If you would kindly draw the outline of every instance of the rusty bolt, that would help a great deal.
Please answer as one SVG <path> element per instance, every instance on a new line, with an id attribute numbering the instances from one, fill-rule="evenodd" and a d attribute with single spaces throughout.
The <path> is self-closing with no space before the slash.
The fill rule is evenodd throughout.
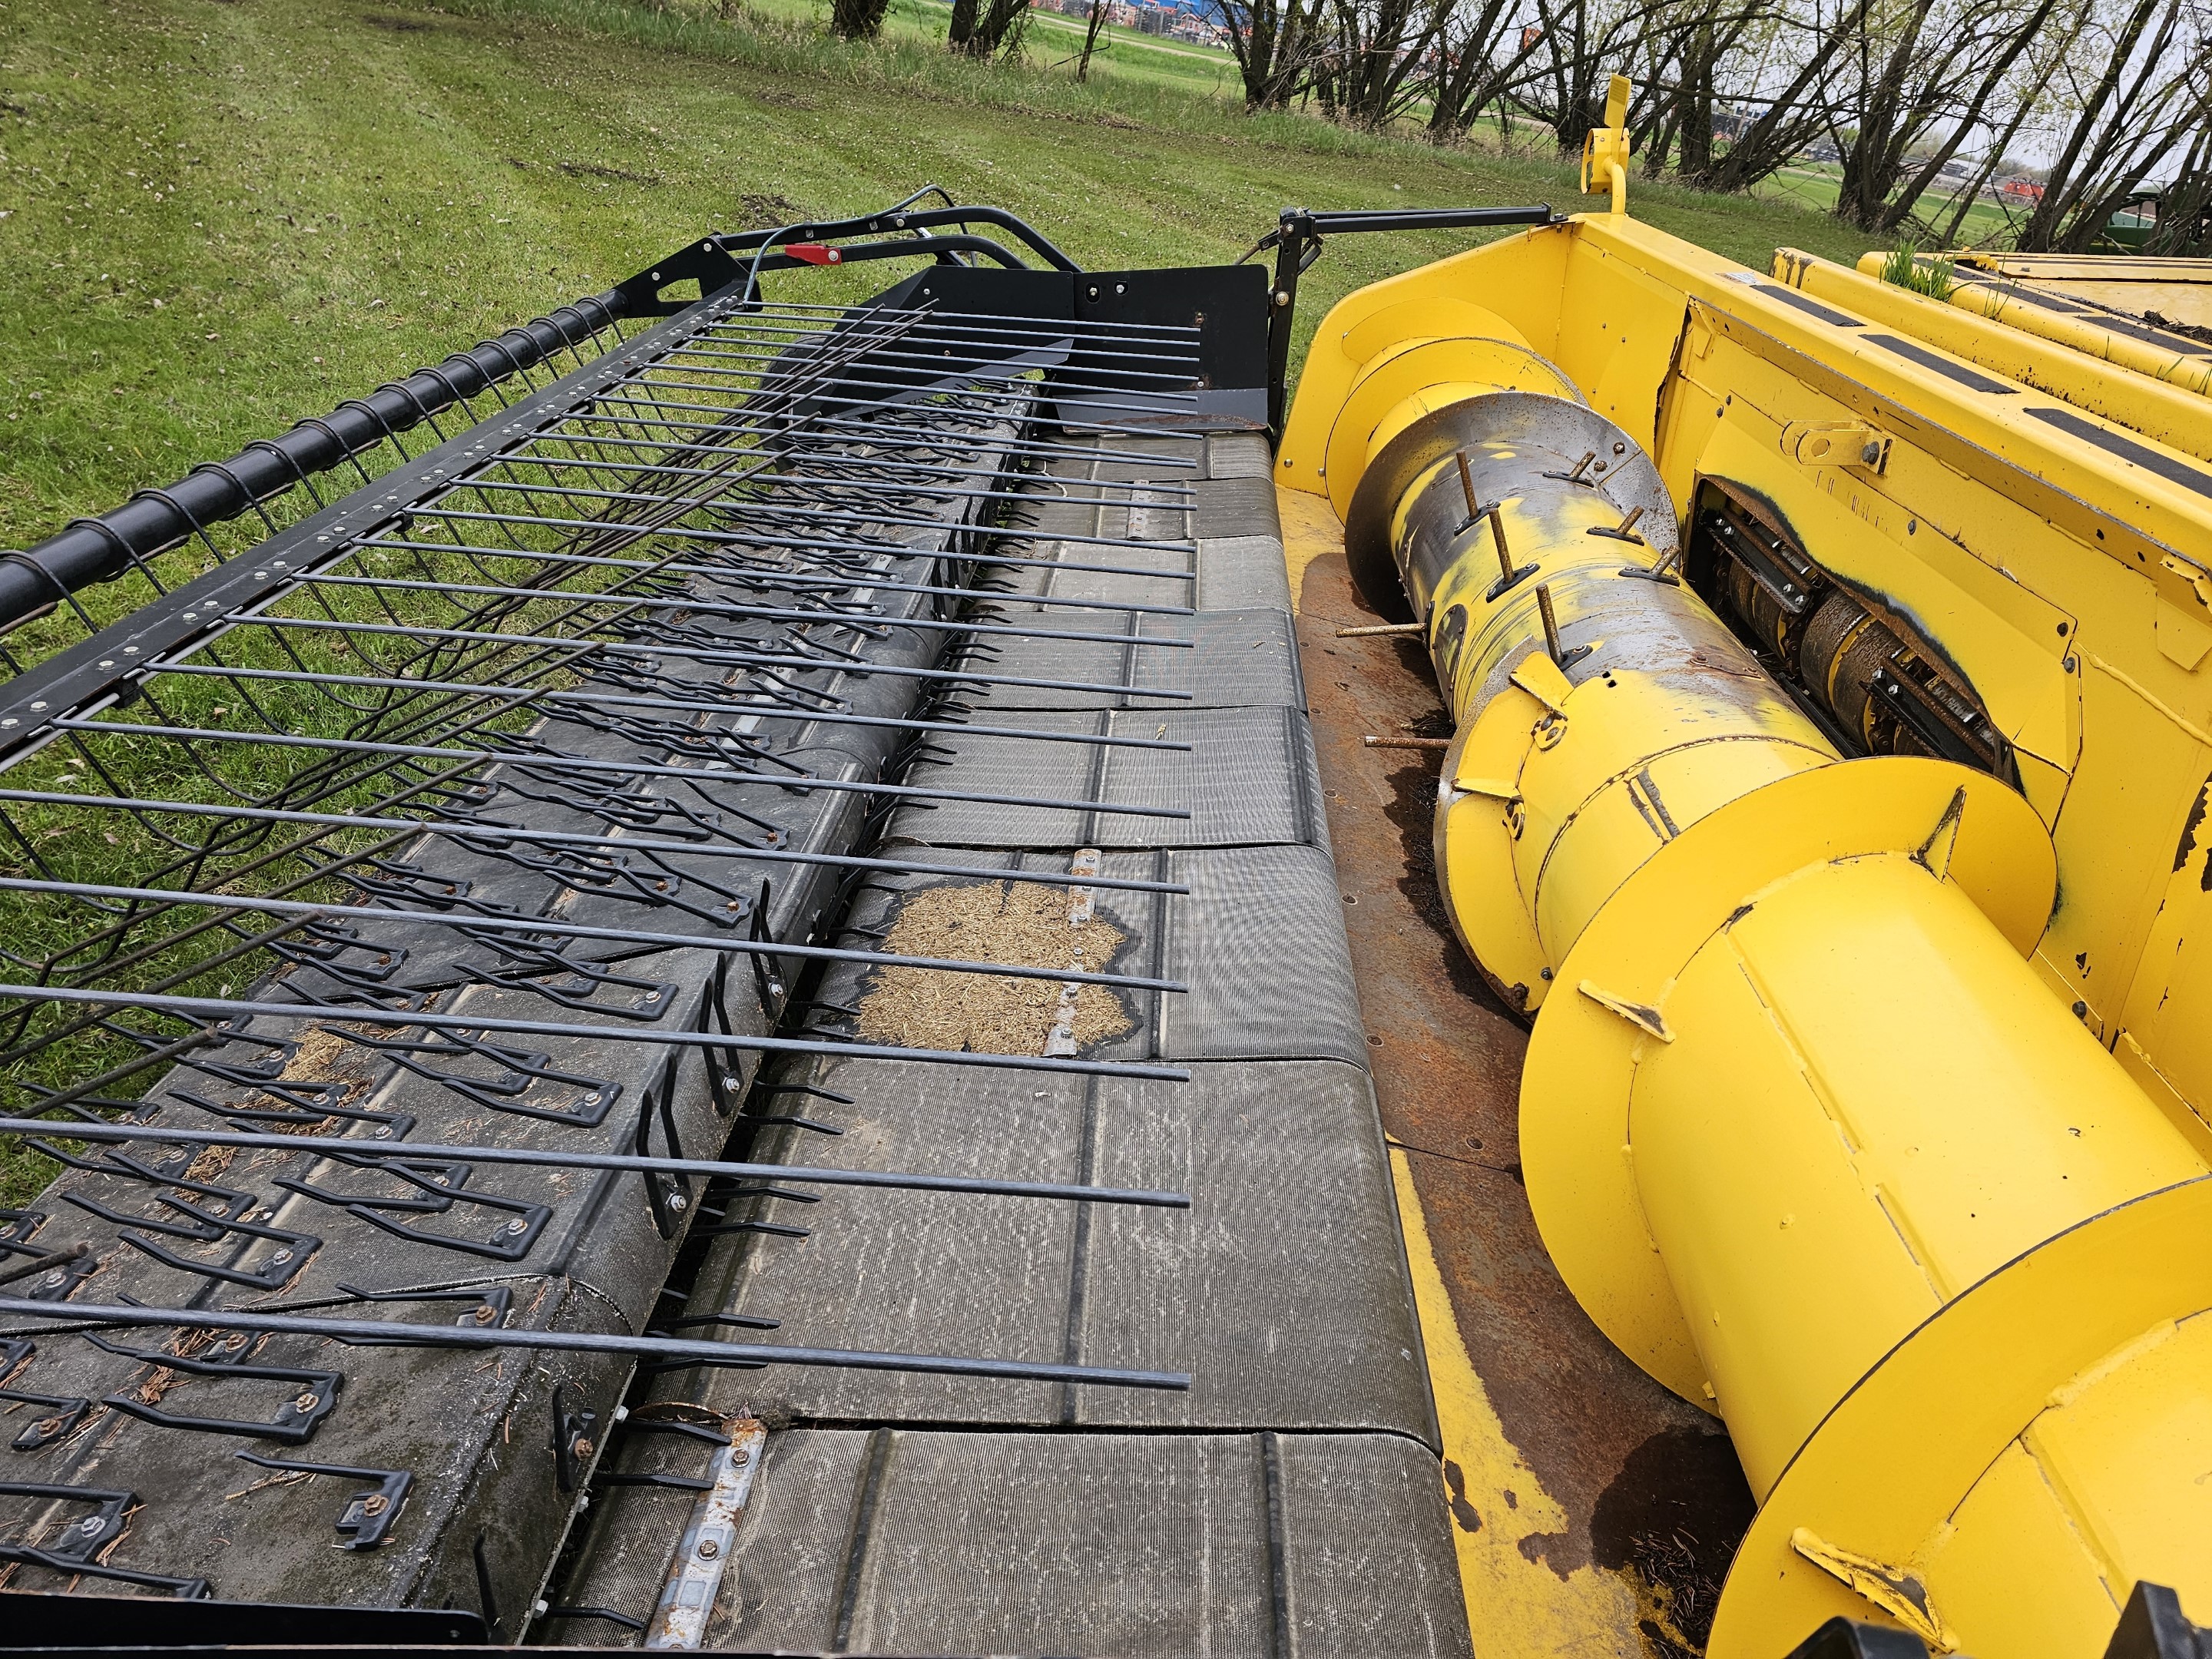
<path id="1" fill-rule="evenodd" d="M 741 1449 L 732 1450 L 731 1462 L 733 1467 L 743 1467 L 750 1462 L 750 1455 L 747 1450 Z"/>
<path id="2" fill-rule="evenodd" d="M 34 1425 L 36 1433 L 41 1437 L 50 1437 L 58 1433 L 62 1425 L 62 1419 L 58 1417 L 51 1417 L 40 1420 Z"/>
<path id="3" fill-rule="evenodd" d="M 596 1448 L 593 1442 L 586 1437 L 579 1436 L 572 1442 L 571 1455 L 579 1459 L 587 1460 L 594 1455 Z"/>
<path id="4" fill-rule="evenodd" d="M 711 1560 L 716 1559 L 720 1553 L 719 1544 L 714 1539 L 704 1539 L 700 1541 L 696 1552 L 702 1559 Z"/>
<path id="5" fill-rule="evenodd" d="M 307 1413 L 315 1410 L 320 1403 L 319 1395 L 312 1392 L 304 1392 L 295 1399 L 294 1405 L 296 1410 L 301 1413 Z"/>
<path id="6" fill-rule="evenodd" d="M 389 1499 L 380 1492 L 368 1496 L 363 1500 L 361 1506 L 362 1512 L 366 1517 L 383 1513 L 389 1506 Z"/>
<path id="7" fill-rule="evenodd" d="M 478 1307 L 474 1312 L 473 1318 L 477 1324 L 487 1326 L 492 1324 L 497 1317 L 497 1310 L 492 1304 L 485 1304 Z"/>
<path id="8" fill-rule="evenodd" d="M 227 1350 L 233 1352 L 242 1351 L 248 1344 L 248 1336 L 243 1333 L 234 1333 L 226 1339 L 224 1345 Z"/>

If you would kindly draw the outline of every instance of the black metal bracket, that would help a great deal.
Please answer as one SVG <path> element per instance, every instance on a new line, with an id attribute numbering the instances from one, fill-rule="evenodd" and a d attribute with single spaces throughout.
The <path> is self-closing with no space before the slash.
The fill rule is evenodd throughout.
<path id="1" fill-rule="evenodd" d="M 343 1547 L 358 1552 L 380 1546 L 404 1504 L 414 1480 L 410 1472 L 373 1469 L 288 1462 L 242 1450 L 234 1455 L 242 1461 L 285 1474 L 307 1474 L 376 1483 L 370 1490 L 351 1494 L 333 1525 L 345 1538 Z"/>
<path id="2" fill-rule="evenodd" d="M 253 1421 L 185 1415 L 167 1412 L 122 1391 L 106 1396 L 100 1402 L 110 1408 L 165 1427 L 233 1435 L 293 1443 L 306 1443 L 335 1407 L 344 1380 L 341 1373 L 308 1369 L 211 1361 L 164 1352 L 137 1350 L 88 1332 L 84 1340 L 106 1351 L 150 1365 L 198 1376 L 291 1382 L 300 1386 L 269 1420 Z"/>
<path id="3" fill-rule="evenodd" d="M 556 1486 L 562 1493 L 578 1491 L 598 1449 L 594 1438 L 599 1413 L 586 1407 L 571 1408 L 567 1405 L 564 1385 L 556 1382 L 551 1391 L 552 1437 Z"/>
<path id="4" fill-rule="evenodd" d="M 1547 204 L 1531 206 L 1375 211 L 1283 209 L 1278 228 L 1261 239 L 1246 258 L 1273 247 L 1276 252 L 1274 279 L 1269 298 L 1267 419 L 1271 437 L 1279 441 L 1285 412 L 1287 375 L 1298 280 L 1321 256 L 1325 236 L 1395 231 L 1547 226 L 1565 222 Z"/>

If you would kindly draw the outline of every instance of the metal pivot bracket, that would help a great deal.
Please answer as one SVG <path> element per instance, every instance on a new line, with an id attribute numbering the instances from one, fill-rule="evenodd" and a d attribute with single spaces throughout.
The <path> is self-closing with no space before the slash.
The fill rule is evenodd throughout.
<path id="1" fill-rule="evenodd" d="M 552 1440 L 557 1489 L 565 1493 L 578 1491 L 598 1451 L 595 1436 L 599 1413 L 586 1407 L 569 1408 L 564 1385 L 556 1382 L 551 1392 Z"/>
<path id="2" fill-rule="evenodd" d="M 360 1552 L 381 1545 L 404 1504 L 414 1480 L 410 1472 L 291 1462 L 242 1450 L 234 1455 L 243 1461 L 283 1474 L 305 1474 L 376 1483 L 371 1490 L 352 1493 L 334 1523 L 336 1530 L 345 1536 L 342 1547 Z"/>

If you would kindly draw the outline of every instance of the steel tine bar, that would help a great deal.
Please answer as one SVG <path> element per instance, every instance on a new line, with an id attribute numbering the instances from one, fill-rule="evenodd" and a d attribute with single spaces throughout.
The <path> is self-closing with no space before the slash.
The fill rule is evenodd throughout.
<path id="1" fill-rule="evenodd" d="M 910 493 L 936 499 L 1030 501 L 1039 499 L 1032 489 L 973 489 L 945 481 L 945 469 L 871 455 L 853 463 L 878 471 L 924 471 L 940 480 L 936 483 L 911 485 Z M 549 460 L 504 453 L 487 458 L 483 466 L 531 466 L 689 477 L 704 476 L 702 470 L 664 465 L 574 457 Z M 1089 483 L 1103 489 L 1150 489 L 1184 499 L 1195 499 L 1194 486 L 1157 482 L 1079 479 L 1047 473 L 1023 474 L 1034 483 Z M 874 487 L 871 480 L 826 474 L 816 475 L 781 472 L 761 475 L 764 483 L 815 485 L 842 490 Z M 1121 498 L 1079 498 L 1060 494 L 1048 498 L 1053 505 L 1112 506 L 1123 504 Z M 453 482 L 455 489 L 472 487 L 481 477 L 473 473 Z M 885 485 L 905 492 L 910 487 Z"/>
<path id="2" fill-rule="evenodd" d="M 1160 336 L 1199 337 L 1197 325 L 1071 318 L 1023 319 L 1026 326 L 1012 330 L 1006 313 L 960 311 L 935 304 L 908 307 L 843 305 L 782 298 L 757 301 L 758 308 L 708 320 L 700 332 L 744 330 L 757 325 L 795 324 L 818 338 L 823 321 L 836 323 L 873 314 L 916 315 L 935 326 L 973 324 L 981 328 L 995 325 L 1018 337 L 1030 337 L 1041 330 L 1146 338 Z"/>
<path id="3" fill-rule="evenodd" d="M 889 512 L 855 512 L 816 501 L 783 502 L 757 499 L 739 501 L 718 496 L 691 498 L 696 507 L 763 514 L 775 518 L 805 517 L 820 520 L 933 528 L 946 526 L 945 519 L 918 514 L 899 516 Z M 536 483 L 478 477 L 471 478 L 449 494 L 495 490 L 630 502 L 668 504 L 684 498 L 637 492 L 611 491 L 555 483 Z M 881 494 L 935 495 L 940 499 L 958 499 L 954 491 L 890 490 L 863 480 L 824 481 L 850 490 L 875 489 Z M 1060 497 L 1042 498 L 1026 491 L 981 492 L 988 498 L 1012 501 L 1066 505 Z M 1194 501 L 1144 502 L 1164 511 L 1190 514 L 1197 510 Z M 788 474 L 761 474 L 757 480 L 780 484 L 792 481 Z M 436 501 L 409 509 L 413 514 L 439 514 Z M 1089 505 L 1121 506 L 1127 501 L 1100 500 Z M 1146 487 L 1140 480 L 1130 485 L 1132 491 Z M 973 499 L 979 492 L 966 492 Z"/>
<path id="4" fill-rule="evenodd" d="M 1161 404 L 1186 399 L 1194 408 L 1196 393 L 1148 393 L 1152 402 L 1122 402 L 1085 395 L 1073 398 L 1055 398 L 1046 395 L 1047 383 L 1022 378 L 1037 371 L 1030 368 L 1020 374 L 991 375 L 972 371 L 960 378 L 1034 392 L 1031 403 L 1073 402 L 1086 410 L 1096 407 L 1116 414 L 1158 408 Z M 868 380 L 849 374 L 836 377 L 836 385 L 875 389 L 880 396 L 833 396 L 826 390 L 808 394 L 815 400 L 834 409 L 854 410 L 880 406 L 887 398 L 908 392 L 929 391 L 900 380 Z M 572 418 L 593 419 L 598 410 L 611 408 L 647 407 L 664 410 L 722 416 L 738 413 L 743 404 L 700 404 L 666 398 L 643 398 L 611 392 L 595 398 L 591 416 L 580 411 Z M 1136 428 L 1087 422 L 1084 425 L 1125 434 Z"/>
<path id="5" fill-rule="evenodd" d="M 387 908 L 377 904 L 328 903 L 160 889 L 0 877 L 0 890 L 218 908 L 319 921 L 386 921 L 443 927 L 610 941 L 862 964 L 1077 983 L 1164 992 L 1186 992 L 1188 986 L 1170 980 L 956 958 L 929 957 L 714 935 L 678 934 L 558 921 L 541 917 Z"/>
<path id="6" fill-rule="evenodd" d="M 1003 598 L 1023 604 L 1049 605 L 1151 615 L 1191 616 L 1192 607 L 1080 598 L 1024 594 L 995 595 L 987 589 L 877 580 L 872 571 L 858 568 L 840 576 L 767 562 L 711 564 L 678 560 L 620 560 L 610 556 L 550 551 L 530 556 L 547 563 L 573 563 L 632 568 L 648 573 L 683 573 L 748 580 L 772 587 L 803 585 L 840 592 L 858 588 L 957 597 Z M 1079 562 L 1000 555 L 973 556 L 895 547 L 874 550 L 893 552 L 900 556 L 1020 568 L 1045 568 L 1079 574 L 1115 574 L 1194 581 L 1191 573 L 1170 569 L 1146 571 Z M 518 556 L 461 544 L 363 537 L 346 550 L 345 556 L 386 549 Z M 1018 526 L 993 532 L 996 538 L 1024 544 L 1056 539 L 1052 534 Z M 252 606 L 229 613 L 240 618 L 256 616 L 273 600 L 295 590 L 289 587 L 256 599 Z M 795 544 L 799 552 L 852 547 L 853 544 L 826 540 Z M 1176 544 L 1138 542 L 1115 544 L 1189 550 Z M 794 545 L 787 538 L 778 545 Z"/>
<path id="7" fill-rule="evenodd" d="M 925 319 L 924 331 L 933 333 L 957 326 L 970 333 L 989 332 L 1010 339 L 1029 342 L 1046 334 L 1093 333 L 1102 337 L 1120 336 L 1138 342 L 1165 337 L 1200 340 L 1201 331 L 1194 325 L 1111 322 L 1093 319 L 1038 319 L 1020 328 L 1009 327 L 1004 313 L 957 311 L 932 306 L 887 313 L 895 315 L 913 315 Z M 747 331 L 757 321 L 781 324 L 787 320 L 802 325 L 784 331 L 821 337 L 820 321 L 843 321 L 860 313 L 854 307 L 780 301 L 763 313 L 746 312 L 739 317 L 710 319 L 699 331 L 700 336 Z"/>
<path id="8" fill-rule="evenodd" d="M 953 556 L 932 549 L 896 543 L 822 538 L 792 538 L 741 531 L 705 531 L 675 525 L 651 526 L 611 525 L 607 520 L 501 514 L 425 504 L 412 509 L 417 516 L 448 520 L 592 530 L 613 528 L 639 531 L 641 539 L 650 536 L 744 546 L 829 547 L 852 553 L 883 553 L 895 556 L 921 558 Z M 1195 541 L 1152 541 L 1040 531 L 1027 538 L 1017 532 L 1031 526 L 1012 526 L 986 532 L 1013 540 L 1035 540 L 1116 548 L 1148 547 L 1164 551 L 1195 552 Z M 1066 569 L 1154 577 L 1165 573 L 1132 568 L 1065 564 Z M 959 555 L 962 562 L 983 566 L 1028 562 L 995 555 Z M 889 519 L 831 513 L 806 516 L 869 524 L 890 522 Z M 921 520 L 910 527 L 951 531 L 970 527 L 938 520 Z"/>
<path id="9" fill-rule="evenodd" d="M 88 805 L 262 822 L 427 834 L 461 841 L 520 842 L 544 844 L 851 869 L 859 871 L 972 877 L 982 880 L 1012 880 L 1063 887 L 1075 879 L 1066 872 L 873 858 L 858 855 L 757 848 L 740 843 L 687 842 L 534 830 L 468 821 L 382 817 L 70 793 L 0 789 L 0 800 L 51 805 Z M 1079 884 L 1097 889 L 1187 896 L 1187 884 L 1102 876 L 1083 876 Z"/>
<path id="10" fill-rule="evenodd" d="M 595 1040 L 673 1048 L 730 1048 L 740 1051 L 962 1065 L 987 1069 L 1055 1072 L 1176 1082 L 1189 1080 L 1186 1069 L 1136 1063 L 1002 1054 L 975 1050 L 947 1051 L 740 1034 L 659 1030 L 642 1026 L 612 1028 L 489 1016 L 481 1017 L 385 1009 L 373 1005 L 292 1004 L 187 996 L 167 993 L 103 991 L 84 987 L 42 987 L 0 984 L 0 999 L 137 1009 L 223 1018 L 238 1015 L 477 1031 L 501 1031 L 543 1037 Z"/>
<path id="11" fill-rule="evenodd" d="M 1188 1195 L 1170 1191 L 895 1171 L 852 1170 L 814 1165 L 698 1159 L 607 1152 L 566 1152 L 520 1146 L 485 1146 L 174 1127 L 130 1122 L 0 1117 L 0 1136 L 49 1136 L 103 1144 L 148 1143 L 301 1152 L 349 1158 L 362 1158 L 404 1162 L 434 1161 L 654 1174 L 672 1173 L 734 1180 L 766 1180 L 884 1190 L 917 1190 L 1180 1209 L 1190 1207 Z"/>
<path id="12" fill-rule="evenodd" d="M 801 587 L 837 594 L 861 588 L 878 592 L 903 592 L 1040 606 L 1058 606 L 1148 616 L 1188 617 L 1196 615 L 1192 607 L 1042 594 L 1006 593 L 972 587 L 882 580 L 862 572 L 837 575 L 766 564 L 750 570 L 743 565 L 705 563 L 675 560 L 634 560 L 563 552 L 530 556 L 544 562 L 630 569 L 649 574 L 672 573 L 744 579 L 771 588 Z M 463 544 L 364 539 L 355 542 L 341 556 L 349 559 L 362 552 L 393 549 L 455 552 L 483 552 Z M 243 609 L 229 614 L 243 618 L 254 613 Z M 267 596 L 255 601 L 255 611 L 267 605 Z M 1053 561 L 1033 562 L 1069 568 Z"/>
<path id="13" fill-rule="evenodd" d="M 975 684 L 1006 684 L 1030 690 L 1055 690 L 1114 696 L 1139 696 L 1175 701 L 1190 701 L 1192 693 L 1145 686 L 994 675 L 860 661 L 842 662 L 748 649 L 745 641 L 734 641 L 727 647 L 646 646 L 579 637 L 501 634 L 474 630 L 416 628 L 260 615 L 240 618 L 242 624 L 272 628 L 471 641 L 488 643 L 580 647 L 611 656 L 673 657 L 728 664 L 747 663 L 811 670 L 834 669 L 845 673 Z"/>
<path id="14" fill-rule="evenodd" d="M 342 576 L 313 572 L 301 574 L 301 583 L 556 600 L 567 604 L 599 604 L 681 610 L 690 612 L 809 623 L 857 622 L 885 629 L 914 629 L 935 632 L 1010 635 L 1090 643 L 1128 644 L 1129 635 L 1077 630 L 1040 629 L 952 618 L 889 617 L 878 612 L 749 605 L 696 598 L 687 592 L 655 596 L 619 592 L 520 587 L 372 577 Z M 1194 648 L 1194 641 L 1158 641 L 1167 648 Z"/>
<path id="15" fill-rule="evenodd" d="M 1153 465 L 1195 470 L 1200 462 L 1146 452 L 1102 450 L 1087 445 L 1032 439 L 993 441 L 969 452 L 987 455 L 1038 455 L 1054 459 L 1097 459 L 1114 463 Z M 810 427 L 836 434 L 849 431 L 856 441 L 902 447 L 951 448 L 951 438 L 939 428 L 905 429 L 847 416 L 817 415 L 809 421 Z M 520 445 L 552 441 L 665 451 L 688 447 L 685 442 L 550 430 L 526 435 L 516 441 Z M 700 425 L 629 417 L 624 423 L 639 427 L 658 427 L 682 432 L 694 447 L 703 431 Z M 1140 435 L 1200 443 L 1200 434 L 1145 429 Z M 716 427 L 714 431 L 731 429 L 783 436 L 786 428 L 729 428 Z M 570 414 L 565 420 L 589 420 L 588 415 Z"/>
<path id="16" fill-rule="evenodd" d="M 723 1342 L 713 1340 L 411 1323 L 275 1314 L 254 1310 L 163 1310 L 132 1305 L 54 1303 L 0 1296 L 0 1314 L 42 1321 L 38 1334 L 69 1334 L 87 1325 L 125 1328 L 197 1328 L 307 1334 L 360 1346 L 401 1345 L 617 1354 L 668 1362 L 751 1366 L 776 1364 L 1180 1390 L 1190 1386 L 1188 1374 L 1078 1365 Z"/>
<path id="17" fill-rule="evenodd" d="M 225 679 L 236 678 L 500 696 L 526 703 L 636 708 L 668 711 L 763 715 L 806 724 L 842 724 L 1109 747 L 1191 752 L 1194 745 L 1175 740 L 978 725 L 963 721 L 931 721 L 837 714 L 787 704 L 680 699 L 544 690 L 394 677 L 348 676 L 307 672 L 234 668 L 209 664 L 149 664 L 141 683 L 160 674 L 178 673 Z"/>
<path id="18" fill-rule="evenodd" d="M 815 789 L 871 795 L 1180 819 L 1192 817 L 1189 810 L 1139 806 L 1111 802 L 939 790 L 894 783 L 823 778 L 807 774 L 681 767 L 507 750 L 465 750 L 350 739 L 307 738 L 289 733 L 231 732 L 209 728 L 63 718 L 52 723 L 60 729 L 179 739 L 200 738 L 213 742 L 319 750 L 334 753 L 390 754 L 454 762 L 496 763 L 526 771 L 534 769 L 600 772 L 623 776 L 666 777 L 690 783 L 751 783 L 769 785 L 800 793 Z"/>
<path id="19" fill-rule="evenodd" d="M 1001 364 L 1017 368 L 1024 374 L 1042 372 L 1055 386 L 1117 386 L 1130 380 L 1168 382 L 1176 388 L 1191 388 L 1200 362 L 1194 354 L 1180 359 L 1190 366 L 1186 371 L 1085 367 L 1081 373 L 1097 376 L 1085 380 L 1065 362 L 1048 365 L 1026 364 L 979 348 L 967 356 L 892 349 L 870 350 L 860 361 L 866 367 L 916 364 L 915 378 L 935 372 L 924 387 L 961 378 L 994 380 L 1006 378 L 981 371 Z M 683 386 L 684 383 L 658 377 L 666 374 L 693 372 L 693 364 L 678 365 L 673 353 L 630 384 L 653 386 Z M 773 365 L 781 354 L 764 343 L 754 350 L 718 350 L 714 355 L 726 361 Z M 892 385 L 907 387 L 908 380 L 868 381 L 848 371 L 823 377 L 828 384 Z M 1163 354 L 1096 354 L 1122 356 L 1132 362 L 1156 362 L 1177 360 Z M 733 368 L 726 374 L 752 377 L 761 371 Z M 1040 337 L 1040 349 L 1058 345 Z M 700 386 L 690 389 L 716 389 Z"/>

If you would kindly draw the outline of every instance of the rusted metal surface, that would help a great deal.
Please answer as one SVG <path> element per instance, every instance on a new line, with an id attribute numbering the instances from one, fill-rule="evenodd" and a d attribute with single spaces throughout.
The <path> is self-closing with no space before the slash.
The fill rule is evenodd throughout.
<path id="1" fill-rule="evenodd" d="M 1582 1312 L 1548 1262 L 1521 1185 L 1516 1129 L 1519 1074 L 1527 1035 L 1455 944 L 1437 890 L 1430 846 L 1437 751 L 1376 745 L 1371 737 L 1443 738 L 1451 730 L 1420 643 L 1415 639 L 1338 635 L 1377 620 L 1356 595 L 1341 552 L 1322 552 L 1298 575 L 1299 640 L 1334 848 L 1383 1126 L 1407 1157 L 1459 1333 L 1507 1441 L 1565 1517 L 1563 1527 L 1521 1535 L 1519 1554 L 1565 1581 L 1585 1567 L 1620 1577 L 1634 1595 L 1617 1596 L 1616 1652 L 1672 1659 L 1698 1650 L 1731 1553 L 1753 1508 L 1730 1443 L 1715 1420 L 1666 1392 L 1611 1346 Z M 1494 1525 L 1513 1534 L 1519 1497 L 1493 1492 L 1448 1462 L 1455 1523 L 1468 1533 Z M 1551 1650 L 1541 1632 L 1533 1632 L 1528 1652 Z M 1481 1609 L 1470 1607 L 1481 1648 Z"/>

